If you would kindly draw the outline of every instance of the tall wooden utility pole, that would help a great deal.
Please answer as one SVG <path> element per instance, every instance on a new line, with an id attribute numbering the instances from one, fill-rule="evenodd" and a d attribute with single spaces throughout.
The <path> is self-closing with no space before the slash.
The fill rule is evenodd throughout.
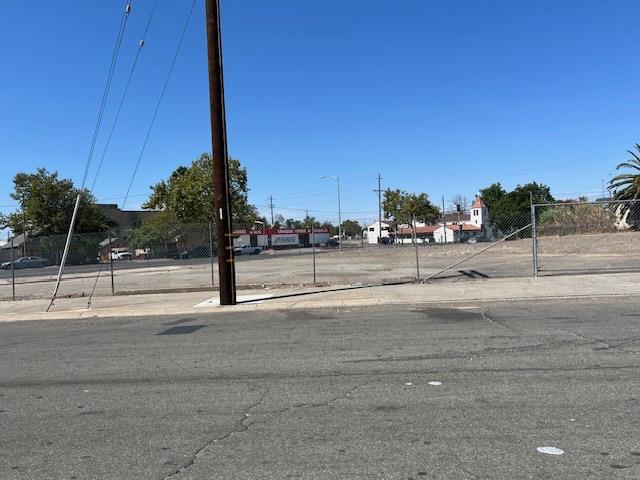
<path id="1" fill-rule="evenodd" d="M 236 305 L 235 267 L 234 263 L 231 209 L 229 194 L 229 177 L 225 113 L 222 56 L 220 22 L 220 9 L 219 0 L 206 0 L 206 18 L 210 103 L 213 156 L 213 181 L 216 235 L 217 235 L 220 299 L 220 305 Z"/>
<path id="2" fill-rule="evenodd" d="M 273 228 L 274 222 L 274 209 L 273 198 L 272 194 L 269 198 L 269 203 L 270 201 L 269 207 L 270 205 L 271 219 L 271 225 Z"/>
<path id="3" fill-rule="evenodd" d="M 378 193 L 378 236 L 377 243 L 381 245 L 382 239 L 382 228 L 381 224 L 382 216 L 381 214 L 382 210 L 382 201 L 381 196 L 382 192 L 381 185 L 381 181 L 382 177 L 379 173 L 377 177 L 378 184 L 378 188 L 373 190 Z"/>

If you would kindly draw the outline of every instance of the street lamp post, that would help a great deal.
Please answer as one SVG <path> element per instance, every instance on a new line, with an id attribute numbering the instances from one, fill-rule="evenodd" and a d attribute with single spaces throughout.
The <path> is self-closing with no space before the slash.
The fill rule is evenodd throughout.
<path id="1" fill-rule="evenodd" d="M 342 233 L 341 210 L 340 187 L 340 180 L 338 176 L 324 175 L 320 177 L 324 179 L 329 178 L 333 179 L 337 181 L 337 189 L 338 211 L 339 233 L 339 251 L 342 252 Z"/>

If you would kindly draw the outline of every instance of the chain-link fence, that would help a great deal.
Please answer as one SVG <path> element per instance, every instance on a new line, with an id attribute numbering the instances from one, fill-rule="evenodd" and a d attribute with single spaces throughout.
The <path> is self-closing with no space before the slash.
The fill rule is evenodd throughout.
<path id="1" fill-rule="evenodd" d="M 52 294 L 60 263 L 63 255 L 67 235 L 52 235 L 50 236 L 30 237 L 27 245 L 17 246 L 9 243 L 0 250 L 2 262 L 2 270 L 0 270 L 0 298 L 5 299 L 12 298 L 15 291 L 15 298 L 45 298 Z M 62 284 L 61 295 L 78 295 L 89 294 L 100 267 L 98 256 L 102 242 L 109 236 L 108 232 L 97 232 L 99 233 L 77 234 L 72 236 L 66 264 L 66 271 L 73 282 Z"/>
<path id="2" fill-rule="evenodd" d="M 571 202 L 535 205 L 537 248 L 537 265 L 539 274 L 544 275 L 591 272 L 640 270 L 640 201 L 619 201 L 607 200 L 595 202 Z"/>
<path id="3" fill-rule="evenodd" d="M 369 285 L 421 280 L 461 280 L 534 275 L 536 265 L 539 274 L 640 269 L 640 202 L 597 202 L 533 205 L 530 212 L 510 213 L 489 213 L 479 223 L 466 213 L 459 222 L 450 216 L 435 224 L 410 223 L 406 224 L 383 223 L 384 236 L 367 238 L 359 235 L 339 241 L 328 228 L 267 228 L 261 224 L 235 226 L 233 239 L 235 258 L 236 282 L 239 288 L 315 285 Z M 170 225 L 150 222 L 120 236 L 107 232 L 74 235 L 58 296 L 85 296 L 216 288 L 218 276 L 215 230 L 211 224 Z M 46 298 L 52 295 L 66 239 L 63 235 L 30 238 L 25 252 L 20 246 L 1 249 L 3 268 L 0 272 L 0 298 L 35 298 Z M 14 257 L 13 270 L 8 259 L 12 252 Z"/>
<path id="4" fill-rule="evenodd" d="M 434 241 L 427 243 L 418 243 L 418 250 L 422 279 L 474 279 L 528 276 L 532 275 L 532 259 L 531 216 L 525 212 L 491 217 L 479 230 L 469 223 L 447 225 L 445 235 L 448 242 Z M 436 240 L 441 240 L 443 228 L 438 227 L 433 234 Z M 420 227 L 416 227 L 416 235 L 420 241 Z"/>

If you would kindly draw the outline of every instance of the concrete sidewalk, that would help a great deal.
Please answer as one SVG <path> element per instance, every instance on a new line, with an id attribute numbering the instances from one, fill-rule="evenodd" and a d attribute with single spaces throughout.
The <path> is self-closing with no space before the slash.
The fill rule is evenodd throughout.
<path id="1" fill-rule="evenodd" d="M 44 312 L 49 300 L 0 301 L 0 322 L 53 319 L 69 319 L 189 314 L 210 312 L 221 313 L 261 310 L 302 309 L 337 307 L 351 307 L 388 304 L 435 304 L 476 303 L 487 301 L 514 301 L 525 299 L 630 296 L 640 295 L 640 273 L 617 273 L 592 275 L 569 275 L 553 277 L 492 279 L 454 282 L 435 282 L 424 284 L 409 284 L 363 287 L 355 286 L 239 291 L 237 306 L 223 306 L 217 304 L 218 292 L 163 293 L 98 297 L 93 298 L 91 306 L 87 308 L 88 298 L 62 298 L 57 300 L 48 313 Z"/>

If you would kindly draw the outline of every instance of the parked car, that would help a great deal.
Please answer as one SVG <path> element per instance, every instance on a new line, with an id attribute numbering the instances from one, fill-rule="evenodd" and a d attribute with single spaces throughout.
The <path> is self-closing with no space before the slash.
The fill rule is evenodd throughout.
<path id="1" fill-rule="evenodd" d="M 126 251 L 123 251 L 119 252 L 112 252 L 111 255 L 112 259 L 117 261 L 132 260 L 134 255 L 130 252 Z"/>
<path id="2" fill-rule="evenodd" d="M 178 253 L 175 257 L 177 259 L 204 258 L 208 258 L 210 255 L 210 247 L 207 245 L 199 245 L 193 247 L 189 249 Z M 217 249 L 214 247 L 212 252 L 214 257 L 217 253 Z"/>
<path id="3" fill-rule="evenodd" d="M 43 268 L 50 264 L 49 260 L 45 258 L 36 256 L 30 257 L 21 257 L 13 261 L 13 269 L 36 268 Z M 0 268 L 7 270 L 11 269 L 11 261 L 1 263 Z"/>
<path id="4" fill-rule="evenodd" d="M 245 245 L 246 246 L 235 247 L 234 250 L 234 254 L 237 255 L 255 255 L 260 254 L 262 250 L 260 247 L 256 247 Z"/>
<path id="5" fill-rule="evenodd" d="M 323 242 L 319 245 L 322 247 L 335 248 L 339 247 L 340 243 L 338 239 L 332 238 L 330 238 L 324 242 Z"/>

